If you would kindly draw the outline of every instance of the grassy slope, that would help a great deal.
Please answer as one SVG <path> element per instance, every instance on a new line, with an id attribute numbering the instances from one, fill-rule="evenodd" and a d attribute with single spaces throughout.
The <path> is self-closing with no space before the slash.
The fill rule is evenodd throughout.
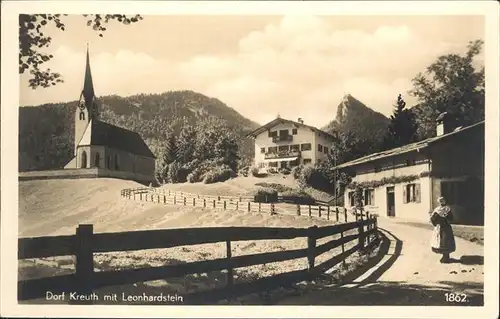
<path id="1" fill-rule="evenodd" d="M 161 187 L 169 190 L 178 191 L 182 191 L 195 194 L 235 196 L 253 194 L 260 186 L 256 183 L 277 183 L 292 188 L 298 188 L 295 179 L 290 175 L 282 175 L 278 174 L 261 178 L 250 176 L 246 177 L 240 176 L 222 183 L 207 184 L 201 183 L 191 183 L 171 184 L 167 184 Z M 312 188 L 307 188 L 304 190 L 317 200 L 328 201 L 332 199 L 332 195 L 326 193 Z"/>

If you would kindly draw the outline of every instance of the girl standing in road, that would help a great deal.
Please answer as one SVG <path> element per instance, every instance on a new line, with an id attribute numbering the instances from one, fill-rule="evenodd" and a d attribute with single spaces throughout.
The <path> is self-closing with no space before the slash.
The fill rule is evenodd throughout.
<path id="1" fill-rule="evenodd" d="M 441 263 L 448 263 L 450 260 L 450 253 L 454 252 L 456 248 L 453 231 L 450 223 L 453 219 L 453 215 L 450 208 L 443 197 L 438 198 L 439 205 L 431 214 L 430 220 L 434 228 L 431 245 L 432 251 L 439 254 L 442 254 Z"/>

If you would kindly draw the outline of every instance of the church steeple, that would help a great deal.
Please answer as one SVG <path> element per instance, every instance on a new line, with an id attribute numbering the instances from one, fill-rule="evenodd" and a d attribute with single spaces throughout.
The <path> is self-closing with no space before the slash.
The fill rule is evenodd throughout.
<path id="1" fill-rule="evenodd" d="M 86 67 L 84 80 L 84 84 L 83 91 L 82 93 L 84 97 L 86 102 L 90 102 L 94 97 L 94 91 L 92 78 L 90 65 L 89 50 L 88 45 L 87 43 L 86 63 Z"/>
<path id="2" fill-rule="evenodd" d="M 88 43 L 87 42 L 86 62 L 86 66 L 85 70 L 83 90 L 82 89 L 81 97 L 83 97 L 82 101 L 87 109 L 88 110 L 90 119 L 98 118 L 98 112 L 96 100 L 91 71 L 90 62 Z"/>

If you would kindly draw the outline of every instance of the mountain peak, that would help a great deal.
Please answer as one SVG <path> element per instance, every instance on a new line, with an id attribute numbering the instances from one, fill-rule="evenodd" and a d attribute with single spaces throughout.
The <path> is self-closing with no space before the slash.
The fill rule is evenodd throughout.
<path id="1" fill-rule="evenodd" d="M 336 118 L 323 128 L 325 131 L 330 132 L 335 131 L 339 133 L 345 133 L 349 132 L 354 133 L 364 140 L 371 142 L 366 145 L 376 145 L 382 139 L 386 132 L 389 119 L 382 114 L 375 111 L 348 93 L 346 93 L 342 98 L 337 108 Z"/>

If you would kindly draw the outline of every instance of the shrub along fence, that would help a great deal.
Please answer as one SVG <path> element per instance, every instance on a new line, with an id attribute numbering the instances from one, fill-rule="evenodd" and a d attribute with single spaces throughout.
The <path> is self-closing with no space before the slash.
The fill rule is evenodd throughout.
<path id="1" fill-rule="evenodd" d="M 168 205 L 176 205 L 226 210 L 231 210 L 251 212 L 261 212 L 273 214 L 277 214 L 277 206 L 280 203 L 272 203 L 254 202 L 252 196 L 222 196 L 204 195 L 181 192 L 176 192 L 155 188 L 141 187 L 143 188 L 122 189 L 121 196 L 128 199 L 157 203 Z M 294 212 L 299 216 L 304 215 L 304 216 L 324 218 L 328 220 L 347 222 L 351 220 L 361 220 L 366 219 L 370 216 L 369 212 L 348 213 L 347 209 L 343 207 L 324 205 L 304 205 L 296 204 L 290 213 Z M 287 204 L 288 207 L 293 207 L 295 204 Z"/>
<path id="2" fill-rule="evenodd" d="M 147 281 L 185 276 L 191 274 L 227 270 L 227 282 L 225 287 L 190 293 L 182 296 L 187 304 L 202 304 L 281 287 L 300 281 L 311 280 L 341 262 L 357 251 L 364 250 L 375 242 L 377 229 L 377 218 L 370 218 L 366 220 L 324 227 L 296 228 L 238 227 L 191 228 L 137 231 L 110 233 L 93 233 L 93 225 L 79 225 L 75 235 L 31 238 L 19 238 L 18 243 L 18 259 L 35 258 L 70 255 L 75 255 L 75 274 L 18 281 L 18 301 L 45 297 L 46 290 L 55 293 L 76 292 L 80 295 L 88 296 L 101 287 L 130 284 Z M 94 272 L 93 261 L 93 254 L 97 253 L 167 248 L 179 246 L 204 244 L 226 242 L 226 257 L 212 260 L 205 260 L 175 265 L 108 271 Z M 233 283 L 233 270 L 237 268 L 295 259 L 307 258 L 308 268 L 265 277 L 246 283 Z M 307 248 L 236 256 L 232 256 L 231 244 L 235 241 L 292 239 L 301 237 L 307 239 Z M 316 257 L 340 246 L 343 251 L 320 264 L 315 263 Z M 317 240 L 334 235 L 341 236 L 320 245 L 316 245 Z M 352 241 L 356 243 L 345 251 L 344 245 Z M 92 303 L 92 299 L 88 298 L 78 303 Z"/>

